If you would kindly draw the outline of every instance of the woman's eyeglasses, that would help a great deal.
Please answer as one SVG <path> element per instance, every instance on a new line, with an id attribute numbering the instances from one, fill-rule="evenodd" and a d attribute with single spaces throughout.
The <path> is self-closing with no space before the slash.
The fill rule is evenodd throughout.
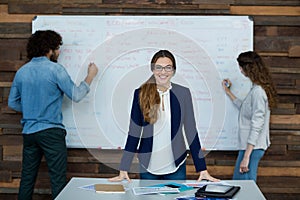
<path id="1" fill-rule="evenodd" d="M 155 65 L 154 68 L 156 71 L 162 71 L 163 69 L 167 72 L 169 72 L 173 71 L 173 66 L 169 65 L 162 67 L 164 66 L 159 65 Z"/>

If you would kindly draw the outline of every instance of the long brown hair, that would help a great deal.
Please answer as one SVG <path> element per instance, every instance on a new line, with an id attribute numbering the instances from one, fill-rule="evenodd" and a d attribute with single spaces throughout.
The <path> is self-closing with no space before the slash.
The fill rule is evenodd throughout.
<path id="1" fill-rule="evenodd" d="M 261 86 L 265 91 L 267 95 L 268 99 L 269 107 L 271 108 L 276 106 L 277 100 L 276 96 L 277 94 L 276 90 L 273 83 L 271 75 L 270 75 L 268 67 L 265 64 L 260 56 L 256 53 L 252 51 L 248 51 L 240 54 L 237 59 L 239 65 L 243 70 L 246 76 L 254 83 Z"/>
<path id="2" fill-rule="evenodd" d="M 140 105 L 144 118 L 145 121 L 151 124 L 154 124 L 157 120 L 158 116 L 158 112 L 160 104 L 160 97 L 158 92 L 157 89 L 156 81 L 154 75 L 152 75 L 145 83 L 141 85 L 140 89 L 139 98 Z M 154 54 L 154 55 L 151 60 L 150 66 L 152 72 L 154 69 L 155 64 L 159 58 L 163 57 L 167 57 L 168 58 L 172 61 L 174 72 L 175 74 L 176 69 L 176 65 L 175 58 L 172 53 L 167 50 L 161 50 Z"/>

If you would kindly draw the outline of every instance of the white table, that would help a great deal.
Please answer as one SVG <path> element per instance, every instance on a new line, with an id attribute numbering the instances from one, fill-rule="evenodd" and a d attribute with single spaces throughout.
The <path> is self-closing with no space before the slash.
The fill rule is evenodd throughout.
<path id="1" fill-rule="evenodd" d="M 161 195 L 157 194 L 147 195 L 134 195 L 132 188 L 134 187 L 138 187 L 154 185 L 162 183 L 176 182 L 177 183 L 192 182 L 196 182 L 193 180 L 189 180 L 185 181 L 179 180 L 166 180 L 162 181 L 148 180 L 132 179 L 131 184 L 126 181 L 121 182 L 124 186 L 127 191 L 124 193 L 114 193 L 102 194 L 91 191 L 85 190 L 78 187 L 100 183 L 114 184 L 102 178 L 83 178 L 73 177 L 66 186 L 57 197 L 55 200 L 69 200 L 73 199 L 84 200 L 98 200 L 102 199 L 121 200 L 154 200 L 158 199 L 173 200 L 177 197 L 182 196 L 193 196 L 197 189 L 181 192 L 177 194 L 173 194 Z M 241 187 L 240 191 L 234 196 L 234 199 L 241 200 L 265 200 L 264 196 L 254 181 L 242 180 L 223 180 L 227 183 L 231 185 L 236 185 Z"/>

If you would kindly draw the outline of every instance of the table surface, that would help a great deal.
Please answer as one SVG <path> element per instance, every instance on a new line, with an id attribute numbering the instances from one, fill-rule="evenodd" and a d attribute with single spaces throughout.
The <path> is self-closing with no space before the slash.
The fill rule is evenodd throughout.
<path id="1" fill-rule="evenodd" d="M 194 180 L 158 180 L 147 180 L 133 179 L 130 183 L 126 181 L 119 182 L 115 183 L 110 182 L 106 179 L 102 178 L 85 178 L 73 177 L 66 186 L 57 197 L 55 200 L 67 200 L 71 199 L 94 200 L 102 199 L 125 200 L 153 200 L 158 199 L 173 200 L 177 197 L 184 196 L 193 196 L 197 189 L 190 190 L 178 193 L 179 194 L 172 194 L 162 195 L 158 194 L 144 195 L 134 195 L 132 188 L 137 187 L 149 186 L 164 183 L 174 182 L 177 183 L 182 183 L 189 182 L 194 183 Z M 235 195 L 233 199 L 242 200 L 265 200 L 264 196 L 254 181 L 248 180 L 221 180 L 230 185 L 240 186 L 241 188 L 239 192 Z M 90 185 L 97 184 L 101 183 L 108 184 L 123 184 L 126 191 L 125 193 L 97 193 L 93 191 L 80 188 L 80 187 Z"/>

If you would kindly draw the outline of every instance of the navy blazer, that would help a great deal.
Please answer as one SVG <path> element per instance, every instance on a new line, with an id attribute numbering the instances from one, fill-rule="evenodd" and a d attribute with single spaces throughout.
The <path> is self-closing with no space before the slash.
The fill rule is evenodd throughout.
<path id="1" fill-rule="evenodd" d="M 183 131 L 184 127 L 186 137 L 196 170 L 197 172 L 206 170 L 206 165 L 203 153 L 202 152 L 195 121 L 191 94 L 188 88 L 172 83 L 172 87 L 170 91 L 171 122 L 171 129 L 172 149 L 176 167 L 186 158 L 187 154 Z M 131 112 L 131 116 L 128 135 L 120 166 L 120 170 L 129 171 L 135 153 L 138 153 L 139 162 L 147 168 L 148 167 L 151 155 L 153 142 L 153 125 L 145 121 L 139 103 L 139 93 L 140 89 L 135 89 Z"/>

